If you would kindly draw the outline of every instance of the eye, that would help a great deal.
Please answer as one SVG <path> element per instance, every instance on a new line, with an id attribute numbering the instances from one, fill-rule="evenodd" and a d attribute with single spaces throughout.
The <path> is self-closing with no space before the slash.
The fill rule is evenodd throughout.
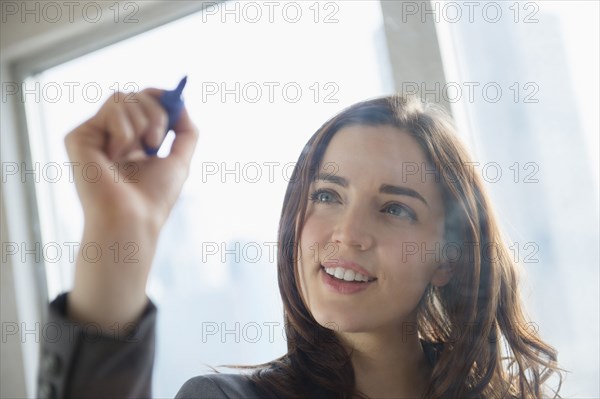
<path id="1" fill-rule="evenodd" d="M 320 189 L 319 189 L 310 194 L 310 200 L 315 203 L 322 203 L 326 204 L 336 202 L 336 195 L 332 192 L 328 190 Z"/>
<path id="2" fill-rule="evenodd" d="M 409 208 L 403 205 L 396 203 L 392 203 L 385 206 L 382 210 L 383 213 L 389 214 L 393 216 L 402 218 L 407 217 L 412 221 L 417 221 L 416 214 Z"/>

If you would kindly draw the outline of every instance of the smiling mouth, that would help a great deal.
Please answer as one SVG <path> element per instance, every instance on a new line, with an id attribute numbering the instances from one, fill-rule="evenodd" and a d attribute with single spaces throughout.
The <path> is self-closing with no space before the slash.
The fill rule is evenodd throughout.
<path id="1" fill-rule="evenodd" d="M 354 283 L 369 283 L 378 279 L 372 278 L 350 269 L 339 267 L 326 267 L 321 265 L 322 270 L 333 278 L 340 281 Z"/>

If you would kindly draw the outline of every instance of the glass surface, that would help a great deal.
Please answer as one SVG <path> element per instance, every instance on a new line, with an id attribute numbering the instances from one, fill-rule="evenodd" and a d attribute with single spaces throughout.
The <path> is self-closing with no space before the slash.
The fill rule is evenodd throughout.
<path id="1" fill-rule="evenodd" d="M 25 82 L 31 87 L 38 84 L 45 98 L 29 105 L 33 152 L 42 165 L 58 164 L 63 177 L 52 182 L 42 181 L 39 188 L 44 241 L 55 243 L 65 252 L 56 262 L 46 262 L 50 298 L 72 287 L 73 265 L 65 254 L 80 240 L 83 224 L 81 208 L 64 163 L 68 161 L 62 140 L 68 131 L 91 116 L 116 90 L 131 91 L 148 87 L 173 88 L 184 74 L 190 76 L 183 97 L 201 133 L 192 165 L 191 174 L 161 236 L 147 291 L 159 309 L 154 387 L 155 397 L 173 397 L 187 379 L 210 370 L 207 365 L 263 363 L 285 354 L 281 302 L 277 286 L 275 260 L 278 223 L 285 188 L 302 147 L 321 124 L 344 107 L 363 99 L 392 92 L 380 6 L 378 2 L 281 3 L 269 13 L 267 6 L 257 2 L 262 18 L 243 2 L 231 2 L 185 18 L 43 72 Z M 124 243 L 119 243 L 121 254 L 135 253 Z M 75 166 L 74 173 L 85 173 Z"/>
<path id="2" fill-rule="evenodd" d="M 201 132 L 190 177 L 161 237 L 147 291 L 159 308 L 157 357 L 155 365 L 154 396 L 171 398 L 188 378 L 209 371 L 208 365 L 255 364 L 270 360 L 285 353 L 280 300 L 276 282 L 275 249 L 277 226 L 287 180 L 303 145 L 320 125 L 346 105 L 393 91 L 381 11 L 378 1 L 345 1 L 337 2 L 281 2 L 273 9 L 261 2 L 227 2 L 46 71 L 27 80 L 26 86 L 44 94 L 40 100 L 26 102 L 32 149 L 43 178 L 37 186 L 50 299 L 72 286 L 73 266 L 69 256 L 82 235 L 83 219 L 74 186 L 70 181 L 63 138 L 68 131 L 91 116 L 115 90 L 133 91 L 149 86 L 172 88 L 184 74 L 189 76 L 184 99 Z M 562 397 L 599 397 L 598 217 L 598 108 L 598 13 L 597 1 L 542 1 L 538 2 L 436 2 L 428 9 L 420 2 L 403 2 L 403 18 L 435 19 L 447 82 L 439 87 L 426 86 L 425 99 L 450 101 L 462 137 L 466 138 L 491 195 L 514 258 L 524 266 L 523 300 L 543 338 L 559 350 L 559 364 L 569 371 L 562 393 Z M 403 81 L 396 85 L 410 91 L 424 83 Z"/>
<path id="3" fill-rule="evenodd" d="M 450 40 L 443 39 L 449 73 L 446 91 L 440 90 L 438 94 L 447 96 L 455 107 L 464 111 L 477 157 L 479 171 L 487 184 L 503 228 L 507 235 L 513 257 L 524 266 L 523 298 L 534 321 L 530 326 L 540 331 L 542 338 L 559 350 L 559 365 L 569 371 L 561 395 L 565 397 L 598 397 L 599 347 L 598 267 L 599 263 L 598 167 L 599 97 L 599 2 L 557 1 L 535 2 L 472 2 L 470 14 L 467 2 L 459 2 L 459 9 L 447 2 L 437 5 L 440 31 L 450 35 Z"/>

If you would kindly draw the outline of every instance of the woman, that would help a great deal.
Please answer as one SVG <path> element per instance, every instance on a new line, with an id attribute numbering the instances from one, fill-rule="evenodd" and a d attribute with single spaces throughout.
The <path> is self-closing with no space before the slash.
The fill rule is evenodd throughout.
<path id="1" fill-rule="evenodd" d="M 517 288 L 517 271 L 502 238 L 481 180 L 469 166 L 471 161 L 444 112 L 417 100 L 394 96 L 358 103 L 326 122 L 311 138 L 299 158 L 285 196 L 279 230 L 278 279 L 284 305 L 288 352 L 278 360 L 250 368 L 255 371 L 247 376 L 220 374 L 192 378 L 182 388 L 177 397 L 275 397 L 536 398 L 553 393 L 544 391 L 544 383 L 553 373 L 559 377 L 555 350 L 541 340 L 524 318 Z M 44 343 L 45 358 L 67 363 L 63 374 L 40 369 L 41 391 L 67 396 L 149 396 L 152 370 L 155 308 L 144 293 L 158 235 L 184 183 L 198 134 L 185 110 L 175 129 L 177 135 L 168 158 L 145 158 L 143 146 L 156 147 L 162 139 L 167 117 L 156 101 L 162 91 L 149 89 L 135 95 L 136 102 L 125 101 L 125 94 L 104 104 L 97 114 L 67 136 L 66 143 L 71 162 L 96 163 L 107 177 L 92 183 L 80 177 L 75 183 L 84 209 L 85 225 L 82 246 L 92 242 L 104 249 L 116 242 L 136 242 L 139 248 L 137 265 L 105 258 L 93 264 L 80 255 L 77 261 L 74 289 L 51 303 L 51 321 L 65 327 L 70 319 L 80 323 L 74 340 Z M 135 163 L 138 178 L 132 185 L 112 177 L 116 160 L 125 176 L 124 159 Z M 102 337 L 86 331 L 86 322 L 102 327 Z"/>

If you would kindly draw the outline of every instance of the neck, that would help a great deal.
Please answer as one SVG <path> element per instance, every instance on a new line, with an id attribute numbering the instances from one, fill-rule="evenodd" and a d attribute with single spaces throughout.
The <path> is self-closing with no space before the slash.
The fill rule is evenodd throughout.
<path id="1" fill-rule="evenodd" d="M 352 349 L 351 358 L 355 374 L 357 390 L 372 398 L 421 398 L 425 392 L 432 369 L 427 360 L 417 333 L 406 335 L 397 330 L 396 331 L 360 333 L 342 333 L 342 340 Z"/>

